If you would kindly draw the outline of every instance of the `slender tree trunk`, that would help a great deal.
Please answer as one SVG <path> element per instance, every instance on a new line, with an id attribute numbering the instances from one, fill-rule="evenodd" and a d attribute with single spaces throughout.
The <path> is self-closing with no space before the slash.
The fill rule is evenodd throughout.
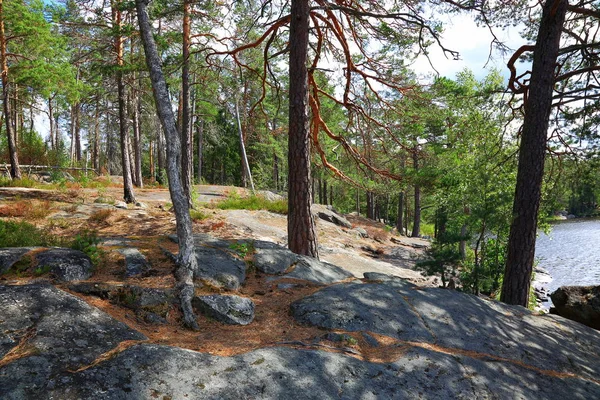
<path id="1" fill-rule="evenodd" d="M 403 215 L 404 209 L 404 193 L 405 192 L 401 191 L 398 196 L 398 209 L 397 214 L 396 227 L 400 235 L 404 235 Z"/>
<path id="2" fill-rule="evenodd" d="M 124 190 L 124 201 L 127 203 L 135 203 L 136 201 L 133 189 L 129 148 L 129 136 L 127 126 L 127 114 L 125 86 L 124 84 L 122 66 L 123 68 L 123 37 L 120 31 L 115 36 L 114 42 L 116 53 L 117 70 L 116 74 L 118 97 L 120 140 L 122 159 L 122 171 Z M 119 30 L 122 28 L 121 11 L 119 9 L 120 5 L 118 0 L 113 0 L 112 7 L 113 22 Z"/>
<path id="3" fill-rule="evenodd" d="M 375 209 L 376 209 L 375 205 L 376 201 L 376 197 L 374 193 L 369 191 L 367 193 L 367 218 L 374 220 L 376 219 L 376 214 Z"/>
<path id="4" fill-rule="evenodd" d="M 0 0 L 0 62 L 2 86 L 3 88 L 2 95 L 4 119 L 6 126 L 6 131 L 10 162 L 11 165 L 10 172 L 12 179 L 21 179 L 21 174 L 18 157 L 15 136 L 11 119 L 8 72 L 7 54 L 3 7 L 2 0 Z"/>
<path id="5" fill-rule="evenodd" d="M 48 97 L 48 106 L 49 126 L 50 142 L 50 146 L 52 150 L 56 150 L 56 143 L 54 127 L 54 115 L 53 100 L 51 96 L 49 99 Z"/>
<path id="6" fill-rule="evenodd" d="M 182 155 L 181 162 L 182 180 L 184 193 L 187 198 L 190 205 L 192 205 L 192 199 L 191 195 L 193 179 L 192 180 L 193 166 L 193 147 L 191 131 L 190 92 L 190 35 L 190 20 L 191 4 L 190 0 L 184 0 L 183 5 L 183 22 L 182 26 L 183 40 L 182 55 L 183 59 L 182 64 L 181 120 L 181 133 Z"/>
<path id="7" fill-rule="evenodd" d="M 322 204 L 327 205 L 329 204 L 328 199 L 328 194 L 327 179 L 325 178 L 322 179 L 323 189 L 322 187 L 323 195 L 323 200 Z"/>
<path id="8" fill-rule="evenodd" d="M 288 158 L 289 181 L 288 190 L 288 242 L 290 250 L 298 254 L 306 255 L 318 258 L 318 246 L 314 220 L 311 212 L 310 169 L 310 154 L 308 78 L 307 61 L 309 29 L 309 0 L 292 0 L 291 4 L 289 76 L 290 80 L 289 95 L 289 125 Z"/>
<path id="9" fill-rule="evenodd" d="M 197 155 L 197 179 L 199 184 L 203 183 L 202 182 L 202 174 L 203 152 L 203 147 L 204 125 L 204 120 L 199 120 L 197 126 L 197 131 L 198 139 L 197 148 L 198 146 Z"/>
<path id="10" fill-rule="evenodd" d="M 238 129 L 241 152 L 243 169 L 245 173 L 241 175 L 247 177 L 250 183 L 253 194 L 255 190 L 254 184 L 251 173 L 248 160 L 244 141 L 244 137 L 240 117 L 238 103 L 237 98 L 235 101 L 235 110 Z M 243 186 L 246 187 L 245 183 Z M 243 178 L 243 183 L 245 180 Z"/>
<path id="11" fill-rule="evenodd" d="M 100 159 L 99 155 L 100 151 L 100 142 L 99 127 L 100 123 L 99 112 L 99 101 L 96 101 L 96 107 L 95 111 L 93 140 L 92 157 L 92 162 L 94 170 L 98 173 L 100 173 Z"/>
<path id="12" fill-rule="evenodd" d="M 146 9 L 146 0 L 136 0 L 136 6 L 140 31 L 146 57 L 146 62 L 150 73 L 157 110 L 165 133 L 167 144 L 167 156 L 168 166 L 167 171 L 169 178 L 169 189 L 175 212 L 179 247 L 178 264 L 176 275 L 185 325 L 192 329 L 199 329 L 191 303 L 194 293 L 194 284 L 193 279 L 198 267 L 194 249 L 194 244 L 192 230 L 192 222 L 189 211 L 189 201 L 184 192 L 180 171 L 181 146 L 179 132 L 177 131 L 168 91 L 153 36 L 151 31 L 151 27 Z"/>
<path id="13" fill-rule="evenodd" d="M 547 0 L 544 6 L 535 47 L 528 94 L 528 98 L 525 103 L 525 113 L 519 153 L 519 161 L 513 211 L 513 217 L 508 244 L 508 252 L 503 285 L 500 299 L 505 303 L 527 306 L 534 258 L 538 214 L 540 201 L 550 112 L 551 112 L 555 73 L 561 34 L 568 4 L 568 0 Z"/>
<path id="14" fill-rule="evenodd" d="M 420 233 L 421 211 L 421 189 L 419 184 L 415 182 L 414 189 L 414 214 L 413 227 L 411 237 L 419 237 Z M 414 169 L 417 173 L 419 169 L 417 149 L 415 148 L 413 155 Z"/>
<path id="15" fill-rule="evenodd" d="M 82 157 L 81 136 L 80 113 L 80 104 L 78 103 L 74 105 L 74 120 L 75 128 L 74 126 L 75 142 L 75 157 L 76 161 L 80 162 Z"/>
<path id="16" fill-rule="evenodd" d="M 143 187 L 142 166 L 142 158 L 141 119 L 142 105 L 140 96 L 133 91 L 132 92 L 131 105 L 132 109 L 133 121 L 133 171 L 132 178 L 134 185 L 141 188 Z M 141 94 L 141 79 L 138 79 L 138 88 Z"/>

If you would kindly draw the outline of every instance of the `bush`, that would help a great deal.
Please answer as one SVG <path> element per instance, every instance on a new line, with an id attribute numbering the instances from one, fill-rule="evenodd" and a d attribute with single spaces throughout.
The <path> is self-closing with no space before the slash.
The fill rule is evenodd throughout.
<path id="1" fill-rule="evenodd" d="M 70 245 L 71 248 L 77 250 L 84 252 L 91 260 L 93 265 L 97 266 L 101 262 L 103 255 L 103 251 L 97 246 L 100 242 L 100 239 L 97 235 L 95 231 L 85 230 L 75 236 L 73 240 Z"/>
<path id="2" fill-rule="evenodd" d="M 21 247 L 44 246 L 51 246 L 57 244 L 46 232 L 26 222 L 16 222 L 0 220 L 0 243 L 2 243 L 2 247 Z"/>

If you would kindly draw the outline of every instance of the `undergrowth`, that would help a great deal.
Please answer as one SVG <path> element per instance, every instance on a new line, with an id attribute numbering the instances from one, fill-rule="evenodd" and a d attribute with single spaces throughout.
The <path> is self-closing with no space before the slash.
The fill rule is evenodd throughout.
<path id="1" fill-rule="evenodd" d="M 0 247 L 21 247 L 44 246 L 52 246 L 57 244 L 57 241 L 51 237 L 48 233 L 43 230 L 38 228 L 31 224 L 26 222 L 21 222 L 0 220 Z"/>
<path id="2" fill-rule="evenodd" d="M 235 192 L 229 195 L 227 199 L 216 203 L 215 207 L 223 210 L 234 209 L 257 210 L 265 210 L 280 214 L 287 215 L 288 209 L 288 204 L 286 200 L 269 200 L 262 196 L 258 195 L 253 195 L 246 197 L 241 197 Z"/>

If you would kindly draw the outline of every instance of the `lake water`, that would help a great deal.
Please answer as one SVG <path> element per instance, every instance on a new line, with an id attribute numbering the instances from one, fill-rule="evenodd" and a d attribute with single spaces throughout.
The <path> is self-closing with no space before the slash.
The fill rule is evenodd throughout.
<path id="1" fill-rule="evenodd" d="M 543 284 L 551 293 L 559 287 L 567 285 L 600 285 L 600 219 L 576 219 L 559 222 L 553 225 L 549 235 L 540 232 L 536 244 L 536 258 L 539 262 L 538 265 L 548 271 L 552 278 L 550 282 Z"/>

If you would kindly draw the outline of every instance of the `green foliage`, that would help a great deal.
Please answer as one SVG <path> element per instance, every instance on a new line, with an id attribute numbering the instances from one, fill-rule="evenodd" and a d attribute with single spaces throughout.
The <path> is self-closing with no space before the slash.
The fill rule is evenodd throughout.
<path id="1" fill-rule="evenodd" d="M 232 209 L 259 210 L 265 210 L 276 213 L 286 215 L 288 210 L 288 205 L 286 200 L 273 200 L 275 201 L 268 200 L 264 197 L 259 195 L 253 195 L 246 197 L 241 197 L 236 194 L 232 194 L 226 199 L 215 204 L 216 207 L 223 210 Z"/>
<path id="2" fill-rule="evenodd" d="M 418 262 L 416 266 L 428 275 L 440 275 L 443 287 L 447 286 L 449 275 L 456 276 L 456 270 L 461 259 L 457 244 L 461 239 L 460 235 L 444 234 L 436 238 L 432 246 L 426 250 L 427 260 Z"/>
<path id="3" fill-rule="evenodd" d="M 204 220 L 210 217 L 211 216 L 207 214 L 201 210 L 197 209 L 191 209 L 190 211 L 190 215 L 193 221 L 194 220 L 199 221 Z"/>
<path id="4" fill-rule="evenodd" d="M 88 230 L 84 230 L 75 236 L 73 240 L 70 244 L 70 248 L 84 252 L 91 260 L 93 265 L 96 266 L 100 264 L 102 260 L 103 256 L 103 252 L 98 246 L 100 239 L 95 231 Z"/>
<path id="5" fill-rule="evenodd" d="M 28 177 L 24 177 L 20 179 L 13 180 L 4 176 L 0 176 L 0 187 L 20 187 L 31 188 L 35 187 L 39 185 L 39 183 L 32 179 Z"/>
<path id="6" fill-rule="evenodd" d="M 239 241 L 230 244 L 229 248 L 235 252 L 240 258 L 244 259 L 247 255 L 252 254 L 255 252 L 255 248 L 253 242 Z"/>
<path id="7" fill-rule="evenodd" d="M 49 234 L 33 225 L 26 222 L 19 222 L 0 220 L 0 241 L 3 247 L 21 247 L 44 246 L 51 246 L 56 244 L 56 240 L 52 239 Z"/>

